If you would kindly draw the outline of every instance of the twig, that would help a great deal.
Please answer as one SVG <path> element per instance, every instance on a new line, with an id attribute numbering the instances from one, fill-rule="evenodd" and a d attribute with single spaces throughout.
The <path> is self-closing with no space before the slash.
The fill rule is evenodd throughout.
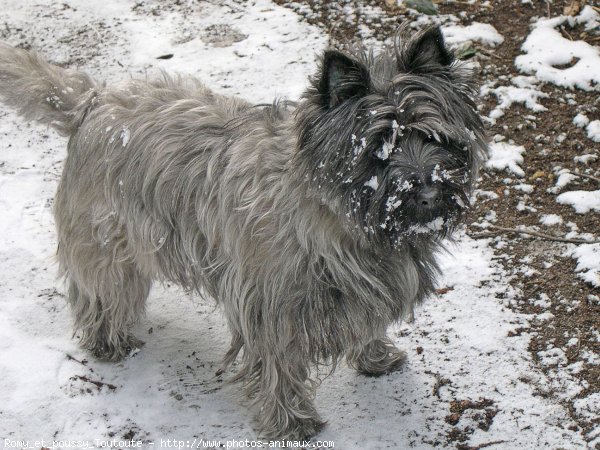
<path id="1" fill-rule="evenodd" d="M 451 382 L 449 379 L 441 377 L 439 374 L 435 374 L 436 381 L 433 388 L 433 393 L 439 400 L 440 396 L 440 388 L 449 384 L 451 384 Z"/>
<path id="2" fill-rule="evenodd" d="M 568 243 L 579 244 L 593 244 L 600 243 L 600 240 L 594 240 L 576 239 L 564 238 L 550 235 L 534 231 L 522 229 L 514 228 L 503 227 L 494 225 L 488 225 L 488 229 L 489 228 L 500 231 L 500 232 L 522 234 L 530 235 L 536 237 L 546 240 Z"/>
<path id="3" fill-rule="evenodd" d="M 495 53 L 479 47 L 475 49 L 478 51 L 488 56 L 495 58 L 499 60 L 502 60 L 502 57 L 499 56 L 495 54 Z"/>
<path id="4" fill-rule="evenodd" d="M 462 450 L 478 450 L 494 445 L 499 444 L 507 442 L 503 440 L 497 440 L 499 441 L 494 441 L 480 444 L 476 446 L 469 446 L 466 444 L 459 444 L 457 445 L 457 449 Z"/>
<path id="5" fill-rule="evenodd" d="M 66 356 L 68 360 L 71 360 L 76 362 L 86 367 L 87 367 L 87 361 L 85 360 L 81 361 L 79 360 L 67 353 L 65 353 Z M 91 369 L 89 370 L 93 372 L 93 370 Z"/>
<path id="6" fill-rule="evenodd" d="M 571 172 L 566 172 L 566 173 L 574 176 L 592 180 L 600 184 L 600 178 L 585 174 L 579 174 Z"/>
<path id="7" fill-rule="evenodd" d="M 573 38 L 568 32 L 564 26 L 560 26 L 562 27 L 559 27 L 561 31 L 565 34 L 566 34 L 570 41 L 573 41 Z"/>
<path id="8" fill-rule="evenodd" d="M 100 381 L 94 380 L 91 379 L 86 376 L 79 375 L 75 375 L 70 379 L 76 380 L 78 379 L 84 382 L 90 383 L 96 386 L 99 390 L 103 387 L 106 386 L 108 389 L 113 391 L 117 389 L 117 386 L 116 386 L 112 384 Z"/>

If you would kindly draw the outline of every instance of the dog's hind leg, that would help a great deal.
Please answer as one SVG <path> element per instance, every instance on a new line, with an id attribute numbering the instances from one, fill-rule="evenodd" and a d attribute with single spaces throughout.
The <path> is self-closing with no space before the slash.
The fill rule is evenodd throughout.
<path id="1" fill-rule="evenodd" d="M 101 359 L 118 360 L 128 355 L 133 350 L 142 346 L 143 342 L 129 334 L 129 327 L 141 314 L 150 289 L 150 281 L 138 273 L 131 265 L 113 264 L 106 267 L 98 267 L 97 271 L 86 280 L 82 278 L 81 270 L 68 271 L 69 283 L 68 298 L 74 317 L 75 334 L 79 334 L 81 345 L 91 351 L 93 355 Z"/>
<path id="2" fill-rule="evenodd" d="M 95 356 L 103 359 L 118 360 L 126 356 L 134 349 L 144 344 L 129 334 L 129 327 L 142 314 L 151 285 L 151 279 L 140 271 L 132 260 L 125 253 L 123 240 L 100 243 L 92 237 L 91 228 L 80 222 L 79 226 L 65 230 L 59 225 L 59 234 L 62 238 L 59 245 L 58 257 L 62 272 L 68 280 L 68 298 L 74 317 L 75 334 L 79 336 L 83 347 L 90 350 Z"/>
<path id="3" fill-rule="evenodd" d="M 347 360 L 348 364 L 362 374 L 372 376 L 378 376 L 398 370 L 401 368 L 407 357 L 406 353 L 400 350 L 387 338 L 382 338 L 373 340 L 361 348 L 350 352 L 347 356 Z"/>
<path id="4" fill-rule="evenodd" d="M 143 342 L 137 339 L 129 333 L 129 327 L 137 319 L 144 309 L 144 304 L 150 288 L 150 282 L 131 269 L 112 267 L 98 270 L 94 281 L 105 286 L 90 286 L 81 284 L 81 280 L 69 280 L 68 298 L 74 317 L 75 334 L 79 334 L 81 345 L 91 351 L 94 356 L 102 359 L 119 360 L 131 353 L 131 351 L 142 346 Z M 118 271 L 122 273 L 115 276 Z"/>

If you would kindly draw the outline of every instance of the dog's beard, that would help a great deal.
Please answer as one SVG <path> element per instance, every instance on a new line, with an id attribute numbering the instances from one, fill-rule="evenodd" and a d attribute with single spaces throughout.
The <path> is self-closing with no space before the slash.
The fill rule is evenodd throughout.
<path id="1" fill-rule="evenodd" d="M 351 191 L 346 207 L 349 212 L 346 216 L 351 218 L 355 229 L 360 229 L 369 240 L 396 248 L 400 247 L 402 243 L 415 238 L 441 239 L 451 234 L 460 222 L 469 204 L 469 185 L 465 182 L 469 177 L 465 174 L 434 183 L 429 187 L 437 191 L 438 195 L 435 204 L 424 206 L 417 201 L 418 193 L 423 187 L 402 177 L 398 177 L 375 187 L 373 183 L 365 186 L 359 191 Z"/>

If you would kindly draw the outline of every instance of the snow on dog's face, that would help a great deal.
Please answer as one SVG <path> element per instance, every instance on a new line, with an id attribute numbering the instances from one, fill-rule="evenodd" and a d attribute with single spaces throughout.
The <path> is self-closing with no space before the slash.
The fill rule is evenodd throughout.
<path id="1" fill-rule="evenodd" d="M 358 50 L 349 55 L 334 51 L 326 51 L 320 72 L 299 108 L 299 149 L 296 156 L 313 191 L 334 211 L 345 216 L 354 228 L 359 230 L 371 240 L 396 246 L 408 237 L 416 235 L 442 236 L 453 230 L 469 200 L 469 195 L 481 161 L 486 152 L 482 123 L 475 109 L 468 75 L 463 68 L 455 64 L 452 56 L 445 47 L 439 28 L 429 28 L 409 38 L 404 31 L 393 49 L 376 56 Z"/>

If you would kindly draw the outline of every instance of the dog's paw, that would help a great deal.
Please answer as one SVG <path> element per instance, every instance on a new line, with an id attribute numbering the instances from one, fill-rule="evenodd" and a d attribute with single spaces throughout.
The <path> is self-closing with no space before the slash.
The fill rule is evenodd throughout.
<path id="1" fill-rule="evenodd" d="M 296 418 L 289 422 L 287 427 L 280 429 L 274 428 L 270 430 L 262 430 L 261 438 L 268 440 L 306 441 L 308 441 L 320 431 L 327 423 L 317 418 Z"/>
<path id="2" fill-rule="evenodd" d="M 145 342 L 139 339 L 132 335 L 129 335 L 125 342 L 125 351 L 127 352 L 125 356 L 126 358 L 135 356 L 142 348 L 145 344 Z"/>
<path id="3" fill-rule="evenodd" d="M 135 356 L 145 344 L 145 342 L 131 335 L 129 335 L 122 339 L 120 339 L 117 343 L 101 341 L 103 342 L 96 342 L 95 345 L 90 348 L 90 351 L 94 357 L 101 360 L 120 361 L 126 358 Z"/>
<path id="4" fill-rule="evenodd" d="M 359 355 L 348 360 L 349 364 L 353 367 L 360 373 L 367 376 L 379 376 L 396 371 L 401 369 L 407 358 L 407 354 L 403 351 L 399 350 L 389 339 L 376 339 L 365 346 L 359 354 Z"/>

